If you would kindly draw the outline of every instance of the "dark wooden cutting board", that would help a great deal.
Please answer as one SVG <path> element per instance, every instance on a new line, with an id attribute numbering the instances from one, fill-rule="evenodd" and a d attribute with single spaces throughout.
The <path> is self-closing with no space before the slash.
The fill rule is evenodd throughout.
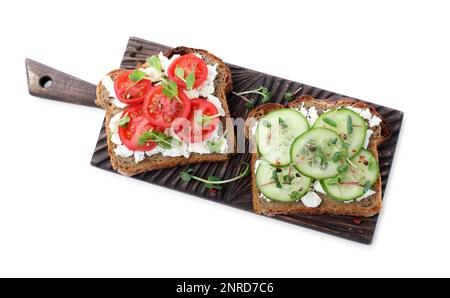
<path id="1" fill-rule="evenodd" d="M 133 177 L 140 180 L 190 194 L 213 201 L 252 212 L 251 175 L 242 179 L 226 185 L 223 191 L 212 193 L 206 189 L 202 183 L 195 181 L 187 183 L 181 180 L 179 176 L 180 172 L 190 168 L 194 169 L 196 175 L 205 177 L 213 175 L 226 179 L 237 175 L 240 170 L 240 165 L 242 161 L 250 162 L 251 154 L 245 153 L 236 155 L 228 161 L 220 163 L 206 163 L 190 166 L 184 166 L 144 173 Z M 27 59 L 27 71 L 30 93 L 34 95 L 91 106 L 95 97 L 95 86 L 33 61 Z M 367 244 L 372 243 L 378 216 L 362 219 L 345 216 L 314 216 L 297 214 L 286 216 L 277 216 L 273 218 L 347 239 Z M 264 86 L 272 91 L 274 102 L 286 104 L 283 98 L 286 91 L 293 91 L 302 86 L 304 87 L 298 95 L 309 95 L 319 99 L 330 99 L 344 96 L 329 91 L 284 79 L 230 64 L 228 64 L 232 72 L 234 91 L 238 92 Z M 397 110 L 373 104 L 389 125 L 392 131 L 391 137 L 379 147 L 379 160 L 383 194 L 387 184 L 403 118 L 403 113 Z M 146 57 L 170 49 L 169 47 L 137 38 L 131 37 L 128 42 L 125 53 L 120 66 L 124 68 L 134 68 L 137 63 L 145 61 Z M 95 167 L 114 172 L 111 166 L 107 150 L 106 135 L 103 123 L 91 163 Z M 245 117 L 248 111 L 238 97 L 231 95 L 228 99 L 232 118 Z M 45 86 L 50 77 L 53 86 Z"/>

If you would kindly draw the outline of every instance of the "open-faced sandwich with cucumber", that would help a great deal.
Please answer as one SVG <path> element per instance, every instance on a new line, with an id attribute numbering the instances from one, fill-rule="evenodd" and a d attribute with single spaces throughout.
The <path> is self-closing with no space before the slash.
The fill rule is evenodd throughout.
<path id="1" fill-rule="evenodd" d="M 252 157 L 252 189 L 254 210 L 258 213 L 270 215 L 299 213 L 308 214 L 324 214 L 369 217 L 378 213 L 381 207 L 381 179 L 379 170 L 377 146 L 389 136 L 388 128 L 375 108 L 362 102 L 345 98 L 334 100 L 317 100 L 309 96 L 301 96 L 286 107 L 280 104 L 271 103 L 258 106 L 250 112 L 246 121 L 247 133 L 251 144 L 256 147 L 256 152 Z"/>
<path id="2" fill-rule="evenodd" d="M 227 160 L 234 151 L 235 143 L 233 129 L 227 130 L 226 122 L 230 117 L 227 101 L 227 94 L 232 88 L 231 72 L 226 64 L 219 58 L 204 50 L 181 47 L 177 47 L 167 52 L 149 56 L 144 64 L 138 64 L 135 69 L 116 69 L 107 74 L 98 85 L 96 104 L 107 110 L 105 126 L 107 135 L 108 150 L 113 168 L 125 175 L 133 175 L 157 169 L 203 162 L 215 162 Z"/>

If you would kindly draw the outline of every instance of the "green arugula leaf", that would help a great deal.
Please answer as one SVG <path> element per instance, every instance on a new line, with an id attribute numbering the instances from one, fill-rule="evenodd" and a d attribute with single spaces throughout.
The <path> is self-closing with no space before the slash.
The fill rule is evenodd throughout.
<path id="1" fill-rule="evenodd" d="M 145 78 L 146 74 L 145 72 L 139 69 L 134 69 L 134 71 L 133 72 L 129 74 L 129 79 L 133 82 L 137 83 L 138 82 Z"/>
<path id="2" fill-rule="evenodd" d="M 328 117 L 324 117 L 323 120 L 325 123 L 333 127 L 337 127 L 337 123 L 332 119 Z"/>
<path id="3" fill-rule="evenodd" d="M 352 118 L 349 114 L 347 117 L 347 134 L 350 135 L 353 133 L 353 127 Z"/>
<path id="4" fill-rule="evenodd" d="M 162 65 L 160 60 L 158 56 L 156 55 L 152 55 L 146 59 L 146 61 L 149 65 L 155 69 L 160 72 L 162 72 Z"/>

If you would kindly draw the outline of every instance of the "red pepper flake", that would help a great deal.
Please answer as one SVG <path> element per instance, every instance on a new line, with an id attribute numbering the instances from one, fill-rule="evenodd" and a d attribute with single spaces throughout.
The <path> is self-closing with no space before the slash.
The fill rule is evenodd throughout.
<path id="1" fill-rule="evenodd" d="M 353 223 L 357 225 L 360 225 L 362 223 L 362 219 L 360 217 L 356 217 L 355 219 L 354 217 Z"/>

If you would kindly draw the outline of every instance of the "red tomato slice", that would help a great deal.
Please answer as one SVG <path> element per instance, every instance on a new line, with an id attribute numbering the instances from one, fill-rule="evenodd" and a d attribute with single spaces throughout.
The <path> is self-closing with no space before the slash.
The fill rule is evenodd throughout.
<path id="1" fill-rule="evenodd" d="M 187 119 L 178 119 L 174 122 L 172 127 L 174 131 L 181 140 L 190 143 L 195 143 L 202 142 L 209 139 L 216 129 L 220 121 L 219 117 L 215 117 L 210 119 L 206 123 L 200 124 L 198 120 L 203 116 L 213 116 L 218 114 L 217 108 L 211 103 L 204 99 L 198 98 L 191 100 L 191 109 Z"/>
<path id="2" fill-rule="evenodd" d="M 164 129 L 153 125 L 144 117 L 143 112 L 143 104 L 134 104 L 136 105 L 131 105 L 125 108 L 121 117 L 121 119 L 127 116 L 130 116 L 130 121 L 122 126 L 118 126 L 118 130 L 120 138 L 122 142 L 129 150 L 136 151 L 147 151 L 151 150 L 156 147 L 155 143 L 149 141 L 143 144 L 144 145 L 139 144 L 139 138 L 143 133 L 152 129 L 163 133 Z"/>
<path id="3" fill-rule="evenodd" d="M 196 88 L 206 80 L 208 73 L 208 69 L 206 64 L 203 60 L 199 58 L 194 54 L 186 54 L 174 60 L 171 64 L 168 69 L 168 75 L 170 79 L 176 82 L 179 86 L 186 87 L 186 84 L 180 78 L 175 75 L 175 71 L 176 67 L 180 67 L 184 70 L 185 78 L 191 73 L 194 68 L 195 70 L 195 82 L 192 88 Z"/>
<path id="4" fill-rule="evenodd" d="M 142 80 L 137 83 L 134 82 L 129 79 L 129 75 L 135 70 L 128 70 L 130 71 L 125 71 L 119 75 L 116 79 L 114 83 L 114 87 L 117 98 L 122 102 L 126 104 L 132 104 L 141 103 L 144 99 L 146 95 L 150 92 L 153 87 L 150 81 L 145 79 Z"/>
<path id="5" fill-rule="evenodd" d="M 185 118 L 189 115 L 190 107 L 190 101 L 189 99 L 182 90 L 179 90 L 178 95 L 180 101 L 175 98 L 170 99 L 163 94 L 163 88 L 161 85 L 153 88 L 153 89 L 146 97 L 144 101 L 143 108 L 145 117 L 153 124 L 160 127 L 169 128 L 174 120 L 178 118 Z"/>

